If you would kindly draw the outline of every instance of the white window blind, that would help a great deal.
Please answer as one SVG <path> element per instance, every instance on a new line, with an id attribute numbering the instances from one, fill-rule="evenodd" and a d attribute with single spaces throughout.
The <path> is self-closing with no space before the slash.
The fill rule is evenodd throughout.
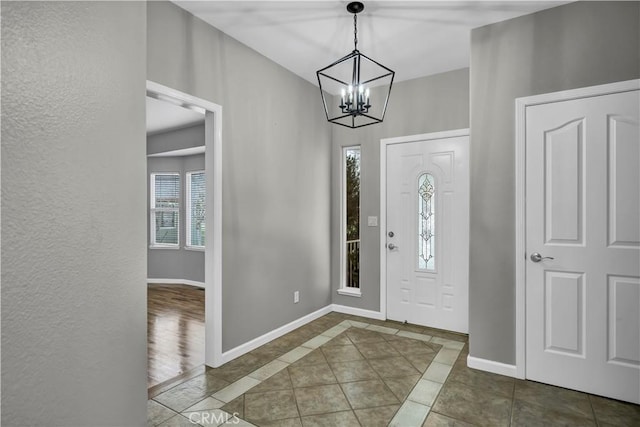
<path id="1" fill-rule="evenodd" d="M 151 242 L 152 246 L 179 247 L 179 219 L 180 197 L 180 175 L 171 173 L 157 173 L 151 175 L 150 204 L 151 202 Z"/>
<path id="2" fill-rule="evenodd" d="M 191 247 L 204 248 L 206 231 L 205 225 L 206 207 L 205 172 L 201 171 L 196 172 L 187 172 L 186 176 L 187 184 L 187 196 L 186 200 L 187 210 L 186 214 L 187 220 L 187 225 L 186 229 L 187 237 L 187 246 Z"/>

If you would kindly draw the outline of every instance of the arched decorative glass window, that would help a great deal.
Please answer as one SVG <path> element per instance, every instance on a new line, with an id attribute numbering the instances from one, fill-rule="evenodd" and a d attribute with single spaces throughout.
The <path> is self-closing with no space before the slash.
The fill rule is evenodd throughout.
<path id="1" fill-rule="evenodd" d="M 434 178 L 431 174 L 425 173 L 418 177 L 418 268 L 426 270 L 435 270 L 435 189 Z"/>

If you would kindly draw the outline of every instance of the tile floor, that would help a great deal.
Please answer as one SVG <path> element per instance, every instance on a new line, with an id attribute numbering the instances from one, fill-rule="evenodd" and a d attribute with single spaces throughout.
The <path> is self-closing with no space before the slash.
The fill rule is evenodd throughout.
<path id="1" fill-rule="evenodd" d="M 469 369 L 465 366 L 468 349 L 465 336 L 413 325 L 379 321 L 335 313 L 331 313 L 216 369 L 209 368 L 203 373 L 175 385 L 148 401 L 148 425 L 165 427 L 186 426 L 217 426 L 221 425 L 285 427 L 332 426 L 495 426 L 525 426 L 548 425 L 579 426 L 640 426 L 640 406 L 620 402 L 560 388 Z"/>

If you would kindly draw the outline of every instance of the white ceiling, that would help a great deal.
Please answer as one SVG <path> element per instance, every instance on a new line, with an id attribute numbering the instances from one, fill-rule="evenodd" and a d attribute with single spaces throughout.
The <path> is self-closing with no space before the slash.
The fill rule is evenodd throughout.
<path id="1" fill-rule="evenodd" d="M 168 100 L 160 100 L 146 96 L 146 120 L 147 134 L 152 134 L 190 126 L 204 121 L 204 111 L 199 111 L 181 106 L 175 104 Z"/>
<path id="2" fill-rule="evenodd" d="M 388 1 L 364 1 L 365 10 L 358 15 L 358 47 L 361 52 L 395 71 L 396 82 L 469 66 L 471 29 L 563 4 L 568 1 Z M 347 0 L 304 1 L 187 1 L 173 0 L 174 3 L 307 80 L 317 85 L 316 71 L 330 64 L 353 50 L 353 15 L 346 11 Z"/>

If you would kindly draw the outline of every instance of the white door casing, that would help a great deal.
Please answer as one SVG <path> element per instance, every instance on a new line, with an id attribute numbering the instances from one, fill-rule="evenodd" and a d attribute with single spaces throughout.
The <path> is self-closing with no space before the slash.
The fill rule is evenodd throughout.
<path id="1" fill-rule="evenodd" d="M 206 201 L 206 210 L 207 214 L 205 220 L 207 235 L 205 250 L 205 365 L 213 367 L 218 367 L 231 359 L 222 352 L 222 173 L 222 106 L 208 101 L 176 90 L 152 81 L 147 81 L 147 95 L 155 97 L 159 96 L 170 102 L 193 105 L 205 109 L 205 171 Z"/>
<path id="2" fill-rule="evenodd" d="M 525 252 L 524 269 L 526 312 L 525 320 L 526 334 L 526 378 L 538 381 L 632 402 L 640 403 L 640 137 L 638 130 L 640 96 L 637 90 L 573 98 L 564 93 L 566 100 L 531 104 L 524 107 L 525 177 Z M 535 253 L 551 258 L 535 262 L 531 257 Z"/>
<path id="3" fill-rule="evenodd" d="M 468 272 L 469 202 L 468 131 L 452 131 L 433 134 L 383 140 L 383 165 L 386 179 L 382 182 L 384 199 L 382 241 L 385 246 L 382 259 L 383 271 L 382 283 L 386 285 L 386 318 L 459 332 L 468 333 Z M 433 203 L 433 236 L 434 245 L 423 246 L 421 252 L 418 245 L 426 243 L 419 234 L 426 234 L 430 226 L 420 228 L 419 223 L 426 221 L 426 210 L 422 212 L 424 218 L 420 220 L 420 206 L 423 200 L 419 194 L 420 183 L 425 184 L 425 179 L 429 179 L 433 185 L 433 194 L 429 200 Z"/>

